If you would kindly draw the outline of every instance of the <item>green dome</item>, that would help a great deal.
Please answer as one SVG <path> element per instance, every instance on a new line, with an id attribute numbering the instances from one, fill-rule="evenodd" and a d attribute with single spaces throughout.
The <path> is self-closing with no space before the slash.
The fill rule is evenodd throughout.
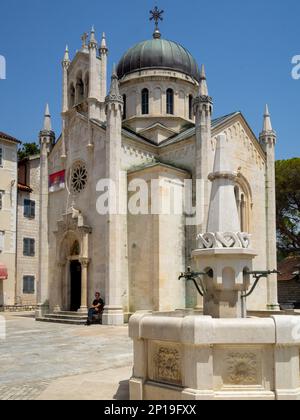
<path id="1" fill-rule="evenodd" d="M 120 61 L 117 68 L 117 72 L 119 79 L 126 75 L 139 71 L 150 69 L 161 69 L 178 71 L 193 77 L 195 80 L 200 81 L 200 72 L 199 67 L 196 61 L 186 49 L 178 43 L 162 39 L 152 39 L 140 43 L 127 51 Z"/>

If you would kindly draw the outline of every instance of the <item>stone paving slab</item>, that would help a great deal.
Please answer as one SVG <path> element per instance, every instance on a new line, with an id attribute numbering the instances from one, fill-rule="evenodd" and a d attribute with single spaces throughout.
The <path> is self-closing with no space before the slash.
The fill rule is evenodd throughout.
<path id="1" fill-rule="evenodd" d="M 47 400 L 47 394 L 50 399 L 88 399 L 112 399 L 121 395 L 128 398 L 127 382 L 131 375 L 133 352 L 132 343 L 128 336 L 128 327 L 91 326 L 92 327 L 37 323 L 31 314 L 4 314 L 6 322 L 7 334 L 6 340 L 0 340 L 0 399 L 35 399 L 41 397 Z M 72 393 L 62 393 L 62 389 L 73 389 Z M 61 391 L 58 395 L 53 391 L 55 387 Z"/>
<path id="2" fill-rule="evenodd" d="M 110 369 L 94 373 L 63 378 L 53 381 L 50 386 L 45 389 L 37 398 L 39 400 L 69 400 L 78 400 L 79 395 L 81 400 L 101 400 L 105 401 L 110 400 L 129 400 L 129 383 L 128 379 L 132 376 L 132 367 L 128 367 Z"/>

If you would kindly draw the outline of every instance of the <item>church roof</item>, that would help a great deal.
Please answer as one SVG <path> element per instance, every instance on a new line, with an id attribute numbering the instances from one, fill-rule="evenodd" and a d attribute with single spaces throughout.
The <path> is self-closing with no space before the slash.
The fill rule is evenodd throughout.
<path id="1" fill-rule="evenodd" d="M 148 139 L 140 134 L 135 132 L 129 128 L 125 126 L 122 127 L 122 134 L 134 140 L 141 141 L 146 144 L 150 144 L 151 145 L 159 148 L 171 145 L 187 139 L 192 137 L 196 135 L 196 127 L 193 125 L 192 127 L 188 128 L 182 132 L 171 137 L 163 141 L 158 145 L 154 142 Z M 240 115 L 244 120 L 250 131 L 253 135 L 257 142 L 257 144 L 261 149 L 261 146 L 254 133 L 241 112 L 237 111 L 230 114 L 225 115 L 212 120 L 212 130 L 216 129 L 223 124 L 229 121 L 233 118 Z M 96 125 L 101 126 L 105 130 L 107 125 L 96 120 L 92 120 Z"/>
<path id="2" fill-rule="evenodd" d="M 173 144 L 186 139 L 195 135 L 196 134 L 196 130 L 195 126 L 192 127 L 178 134 L 171 138 L 167 139 L 160 144 L 160 146 L 166 146 L 170 144 Z M 212 129 L 216 128 L 220 125 L 226 122 L 232 118 L 233 117 L 240 114 L 240 112 L 235 112 L 212 120 Z"/>
<path id="3" fill-rule="evenodd" d="M 290 256 L 285 259 L 279 263 L 278 268 L 280 275 L 278 276 L 278 280 L 281 281 L 290 281 L 295 279 L 298 277 L 299 279 L 299 274 L 297 275 L 296 273 L 300 273 L 300 256 Z"/>
<path id="4" fill-rule="evenodd" d="M 181 72 L 190 76 L 200 82 L 200 70 L 198 64 L 189 51 L 177 42 L 170 41 L 163 39 L 152 39 L 139 43 L 131 48 L 124 54 L 119 63 L 117 68 L 117 72 L 119 79 L 129 74 L 143 70 L 156 69 L 161 69 L 177 71 Z"/>

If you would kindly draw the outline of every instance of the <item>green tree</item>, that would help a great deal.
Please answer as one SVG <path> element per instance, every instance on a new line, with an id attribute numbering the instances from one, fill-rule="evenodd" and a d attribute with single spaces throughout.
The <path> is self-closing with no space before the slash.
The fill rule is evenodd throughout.
<path id="1" fill-rule="evenodd" d="M 19 148 L 18 152 L 18 156 L 19 160 L 22 160 L 26 158 L 31 156 L 38 155 L 40 152 L 40 148 L 38 144 L 34 143 L 25 143 Z"/>
<path id="2" fill-rule="evenodd" d="M 296 253 L 300 252 L 300 158 L 294 158 L 294 159 L 278 161 L 276 163 L 276 184 L 277 192 L 276 196 L 277 206 L 277 224 L 278 246 L 279 254 L 282 258 L 292 253 Z"/>

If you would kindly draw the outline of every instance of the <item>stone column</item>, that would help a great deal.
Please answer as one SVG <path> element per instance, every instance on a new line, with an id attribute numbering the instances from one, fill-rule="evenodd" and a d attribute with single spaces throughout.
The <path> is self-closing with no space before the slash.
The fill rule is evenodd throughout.
<path id="1" fill-rule="evenodd" d="M 107 167 L 106 169 L 107 177 L 114 184 L 116 196 L 111 189 L 109 198 L 111 205 L 107 219 L 106 245 L 107 255 L 107 266 L 105 300 L 106 305 L 103 315 L 103 325 L 122 325 L 124 322 L 124 315 L 122 297 L 122 239 L 122 217 L 119 206 L 121 202 L 120 197 L 122 192 L 120 186 L 121 164 L 122 132 L 123 99 L 120 93 L 118 78 L 114 68 L 112 79 L 110 92 L 106 99 L 106 113 L 107 117 L 106 140 L 106 161 Z M 113 205 L 114 200 L 117 208 L 113 209 Z"/>
<path id="2" fill-rule="evenodd" d="M 209 96 L 205 71 L 204 66 L 203 65 L 201 72 L 201 78 L 198 95 L 194 100 L 194 107 L 196 131 L 196 147 L 195 158 L 194 177 L 196 181 L 202 181 L 202 203 L 201 214 L 197 213 L 197 233 L 204 233 L 207 225 L 209 202 L 210 186 L 208 176 L 211 170 L 210 165 L 211 156 L 209 152 L 209 147 L 211 140 L 211 123 L 213 108 L 213 99 Z"/>
<path id="3" fill-rule="evenodd" d="M 84 314 L 88 312 L 88 270 L 89 262 L 90 262 L 88 258 L 82 258 L 78 261 L 80 261 L 82 267 L 81 282 L 81 306 L 79 312 Z"/>
<path id="4" fill-rule="evenodd" d="M 65 279 L 66 273 L 66 271 L 67 261 L 63 261 L 59 264 L 60 268 L 60 272 L 61 288 L 61 304 L 60 309 L 63 310 L 64 310 L 65 294 L 65 285 L 66 277 Z"/>

